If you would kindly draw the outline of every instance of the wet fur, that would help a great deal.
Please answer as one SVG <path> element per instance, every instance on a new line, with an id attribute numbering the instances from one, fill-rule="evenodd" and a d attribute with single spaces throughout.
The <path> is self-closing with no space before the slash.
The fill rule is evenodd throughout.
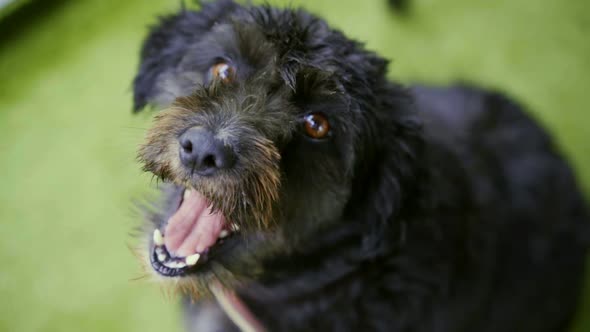
<path id="1" fill-rule="evenodd" d="M 161 19 L 144 43 L 139 71 L 134 83 L 135 111 L 149 104 L 166 109 L 158 114 L 139 155 L 147 170 L 174 184 L 165 185 L 163 210 L 150 218 L 160 226 L 174 209 L 168 201 L 178 186 L 193 186 L 211 199 L 216 207 L 248 230 L 240 249 L 241 255 L 214 264 L 211 273 L 182 278 L 190 293 L 186 308 L 190 328 L 211 319 L 210 329 L 236 329 L 210 301 L 190 303 L 213 275 L 233 286 L 255 314 L 271 331 L 491 331 L 565 332 L 574 313 L 580 292 L 588 241 L 588 214 L 570 168 L 559 154 L 547 133 L 525 114 L 520 106 L 500 94 L 466 86 L 443 88 L 418 87 L 404 88 L 386 79 L 387 61 L 327 26 L 323 20 L 299 10 L 239 6 L 231 1 L 216 1 L 197 11 L 184 10 Z M 191 125 L 205 125 L 224 130 L 232 144 L 244 144 L 238 170 L 213 179 L 197 179 L 178 165 L 176 136 Z M 334 125 L 331 140 L 317 143 L 302 137 L 298 119 L 311 110 L 325 113 Z M 207 82 L 207 70 L 219 56 L 231 56 L 243 69 L 236 84 L 220 86 Z"/>

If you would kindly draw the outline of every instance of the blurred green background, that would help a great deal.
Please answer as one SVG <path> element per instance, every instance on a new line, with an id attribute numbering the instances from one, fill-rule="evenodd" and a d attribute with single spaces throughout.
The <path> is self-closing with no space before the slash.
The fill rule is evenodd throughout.
<path id="1" fill-rule="evenodd" d="M 130 201 L 148 194 L 151 177 L 141 173 L 135 159 L 135 149 L 149 124 L 150 114 L 131 116 L 131 84 L 137 64 L 140 43 L 156 16 L 179 9 L 180 0 L 88 0 L 84 1 L 32 1 L 0 19 L 0 274 L 0 331 L 180 331 L 181 324 L 175 301 L 166 298 L 155 283 L 131 280 L 142 275 L 138 262 L 127 247 L 136 243 L 129 233 L 141 222 Z M 294 6 L 303 6 L 325 18 L 350 36 L 366 42 L 368 47 L 394 60 L 389 76 L 406 83 L 414 81 L 444 83 L 461 79 L 507 91 L 523 103 L 552 131 L 576 169 L 587 194 L 590 190 L 590 117 L 588 106 L 590 82 L 590 2 L 586 0 L 520 0 L 414 0 L 410 15 L 402 18 L 389 10 L 385 0 L 310 0 L 304 1 L 290 0 Z M 574 331 L 590 331 L 590 292 L 586 291 L 585 299 Z M 270 1 L 281 5 L 288 1 Z"/>

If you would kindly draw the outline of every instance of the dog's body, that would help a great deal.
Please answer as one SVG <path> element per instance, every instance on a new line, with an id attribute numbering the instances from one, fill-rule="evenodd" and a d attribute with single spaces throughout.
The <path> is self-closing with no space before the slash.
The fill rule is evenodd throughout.
<path id="1" fill-rule="evenodd" d="M 580 294 L 588 236 L 588 215 L 571 171 L 544 131 L 522 112 L 519 106 L 498 94 L 467 87 L 403 89 L 385 79 L 386 62 L 305 12 L 258 7 L 241 7 L 228 0 L 206 5 L 201 12 L 184 11 L 163 20 L 146 41 L 135 86 L 136 110 L 151 102 L 170 109 L 162 112 L 139 155 L 146 169 L 175 184 L 165 186 L 165 206 L 151 218 L 157 231 L 149 245 L 150 263 L 159 274 L 170 277 L 187 291 L 188 328 L 217 331 L 237 328 L 211 299 L 193 303 L 215 281 L 233 289 L 253 317 L 270 331 L 402 331 L 555 332 L 567 329 Z M 214 205 L 210 215 L 219 229 L 197 241 L 189 234 L 201 232 L 202 217 L 182 217 L 203 202 Z M 225 239 L 228 223 L 244 234 Z M 215 157 L 207 163 L 193 156 L 194 150 Z M 178 236 L 173 232 L 185 221 L 192 229 Z M 193 253 L 209 257 L 201 264 L 190 260 Z M 200 150 L 193 142 L 202 142 L 208 151 Z"/>

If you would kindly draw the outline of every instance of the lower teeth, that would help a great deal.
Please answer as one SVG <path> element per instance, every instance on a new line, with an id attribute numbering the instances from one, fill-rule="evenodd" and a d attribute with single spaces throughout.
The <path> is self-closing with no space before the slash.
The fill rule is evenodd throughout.
<path id="1" fill-rule="evenodd" d="M 195 265 L 198 261 L 200 257 L 200 254 L 197 253 L 186 257 L 185 259 L 185 263 L 190 266 Z"/>
<path id="2" fill-rule="evenodd" d="M 192 254 L 184 258 L 178 258 L 170 257 L 165 247 L 164 241 L 164 237 L 159 229 L 155 229 L 153 236 L 154 248 L 157 259 L 160 263 L 169 268 L 179 269 L 196 265 L 201 257 L 199 253 Z M 223 239 L 231 235 L 230 231 L 224 229 L 220 232 L 217 243 L 220 244 L 224 243 Z M 231 224 L 230 227 L 234 232 L 239 230 L 238 224 Z"/>
<path id="3" fill-rule="evenodd" d="M 157 260 L 165 266 L 169 268 L 177 269 L 184 268 L 188 265 L 194 265 L 199 260 L 192 258 L 189 262 L 188 258 L 184 259 L 173 258 L 168 256 L 165 251 L 163 247 L 159 246 L 155 246 L 155 251 L 157 256 Z M 194 264 L 188 264 L 191 263 L 194 259 Z M 195 256 L 193 255 L 189 257 Z"/>

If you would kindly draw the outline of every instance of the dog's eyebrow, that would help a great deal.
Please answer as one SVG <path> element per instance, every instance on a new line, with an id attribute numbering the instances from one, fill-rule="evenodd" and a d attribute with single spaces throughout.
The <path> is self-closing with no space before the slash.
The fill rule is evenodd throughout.
<path id="1" fill-rule="evenodd" d="M 341 90 L 332 72 L 326 71 L 312 67 L 305 67 L 298 70 L 291 78 L 294 80 L 292 88 L 294 90 L 296 98 L 308 99 L 320 96 L 327 96 L 335 94 Z"/>
<path id="2" fill-rule="evenodd" d="M 279 72 L 281 77 L 285 82 L 288 87 L 294 91 L 296 91 L 296 83 L 297 79 L 296 78 L 298 70 L 298 65 L 294 63 L 287 63 L 285 64 L 284 64 L 280 67 Z"/>

